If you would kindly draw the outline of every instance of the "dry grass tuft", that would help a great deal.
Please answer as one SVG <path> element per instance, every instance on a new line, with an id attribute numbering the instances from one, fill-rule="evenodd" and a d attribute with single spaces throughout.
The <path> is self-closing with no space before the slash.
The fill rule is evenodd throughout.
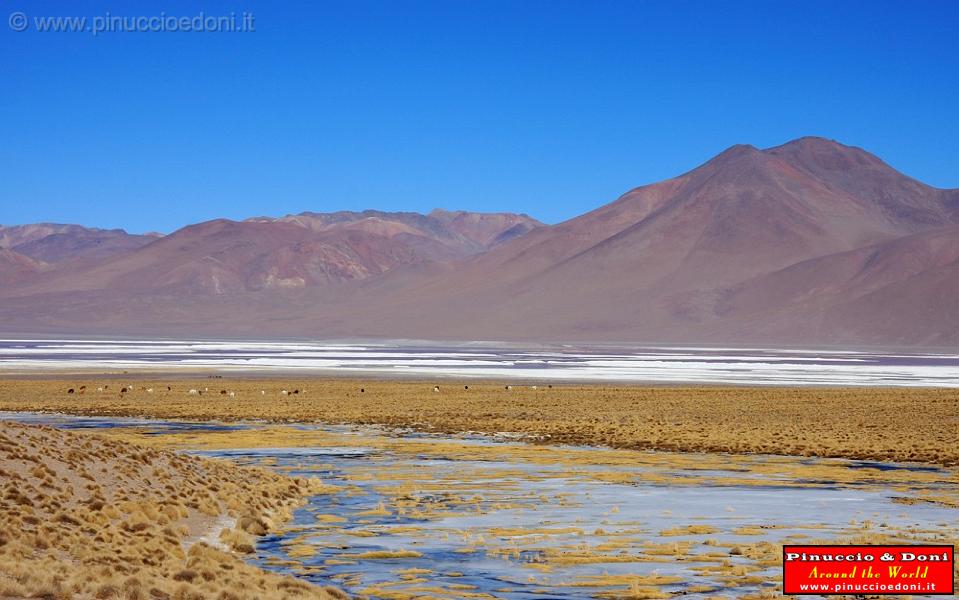
<path id="1" fill-rule="evenodd" d="M 226 530 L 223 536 L 228 548 L 242 554 L 255 550 L 252 534 L 266 533 L 320 486 L 319 481 L 287 477 L 261 469 L 240 467 L 229 462 L 203 459 L 91 435 L 0 421 L 0 464 L 4 470 L 0 486 L 0 598 L 86 598 L 136 600 L 180 600 L 217 598 L 243 600 L 293 598 L 316 599 L 344 598 L 343 594 L 255 568 L 233 553 L 221 551 L 197 540 L 208 534 L 221 516 L 231 514 L 247 528 Z"/>

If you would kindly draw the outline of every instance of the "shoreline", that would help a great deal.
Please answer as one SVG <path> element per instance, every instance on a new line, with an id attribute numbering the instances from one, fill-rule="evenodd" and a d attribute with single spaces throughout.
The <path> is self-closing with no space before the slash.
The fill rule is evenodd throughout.
<path id="1" fill-rule="evenodd" d="M 245 420 L 316 422 L 339 425 L 373 425 L 445 434 L 502 432 L 524 436 L 528 442 L 597 446 L 621 449 L 816 457 L 953 466 L 959 464 L 959 390 L 948 388 L 825 388 L 704 386 L 554 385 L 435 380 L 423 381 L 328 378 L 154 378 L 150 372 L 106 377 L 77 376 L 36 379 L 0 379 L 0 410 L 18 412 L 60 412 L 73 415 L 150 417 L 163 419 L 240 421 Z M 121 393 L 116 389 L 123 378 L 131 391 Z"/>

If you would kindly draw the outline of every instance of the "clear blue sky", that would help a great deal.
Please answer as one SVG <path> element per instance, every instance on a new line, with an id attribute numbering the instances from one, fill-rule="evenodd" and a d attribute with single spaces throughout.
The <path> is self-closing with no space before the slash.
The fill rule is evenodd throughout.
<path id="1" fill-rule="evenodd" d="M 367 208 L 426 211 L 433 208 L 526 212 L 548 222 L 561 221 L 612 200 L 625 190 L 686 171 L 732 144 L 775 145 L 803 135 L 820 135 L 867 148 L 909 175 L 940 187 L 959 187 L 959 1 L 805 1 L 715 2 L 518 1 L 370 2 L 56 2 L 6 0 L 0 20 L 0 224 L 51 221 L 164 232 L 208 218 Z M 208 15 L 253 12 L 255 33 L 47 33 L 11 31 L 8 15 L 17 10 L 28 15 L 195 15 L 202 10 Z"/>

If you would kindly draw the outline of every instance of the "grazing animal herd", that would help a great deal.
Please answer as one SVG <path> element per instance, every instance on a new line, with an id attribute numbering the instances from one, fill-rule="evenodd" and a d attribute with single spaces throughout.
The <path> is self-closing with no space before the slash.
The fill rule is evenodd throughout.
<path id="1" fill-rule="evenodd" d="M 85 394 L 87 387 L 86 385 L 82 385 L 77 388 L 69 387 L 66 391 L 67 395 L 80 394 Z M 204 387 L 203 389 L 195 388 L 188 389 L 186 393 L 189 395 L 202 395 L 205 393 L 211 393 L 209 387 Z M 291 395 L 305 394 L 306 390 L 301 390 L 297 388 L 292 390 L 282 389 L 279 394 L 286 396 Z M 138 388 L 132 384 L 120 387 L 119 391 L 120 395 L 135 392 Z M 235 390 L 220 389 L 219 394 L 234 398 L 237 396 Z M 109 391 L 110 385 L 104 385 L 96 388 L 96 393 L 103 393 Z M 155 391 L 153 387 L 145 387 L 141 386 L 139 389 L 151 394 Z M 437 384 L 432 387 L 432 393 L 441 393 L 441 388 Z M 504 389 L 508 391 L 513 389 L 513 385 L 505 385 Z M 536 385 L 532 385 L 528 388 L 535 391 L 540 388 Z M 166 386 L 166 392 L 174 392 L 171 386 Z M 265 396 L 268 392 L 265 390 L 260 390 L 261 396 Z M 470 385 L 464 385 L 463 390 L 470 390 Z M 359 388 L 359 393 L 365 393 L 365 388 Z M 547 388 L 552 389 L 551 383 Z M 214 376 L 218 378 L 222 376 Z"/>

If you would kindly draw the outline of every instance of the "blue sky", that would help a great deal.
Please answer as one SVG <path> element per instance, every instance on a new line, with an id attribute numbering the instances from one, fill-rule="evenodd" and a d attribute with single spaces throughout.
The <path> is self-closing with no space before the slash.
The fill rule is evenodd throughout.
<path id="1" fill-rule="evenodd" d="M 959 3 L 952 1 L 896 2 L 773 1 L 749 2 L 617 1 L 271 2 L 54 2 L 10 0 L 3 3 L 0 29 L 0 224 L 51 221 L 164 232 L 208 218 L 367 208 L 426 211 L 433 208 L 526 212 L 548 222 L 559 222 L 610 201 L 629 188 L 680 174 L 735 143 L 772 146 L 803 135 L 820 135 L 869 149 L 903 172 L 938 187 L 959 187 Z M 17 10 L 32 18 L 53 15 L 187 16 L 253 12 L 256 31 L 245 33 L 130 32 L 101 34 L 12 31 L 8 16 Z"/>

